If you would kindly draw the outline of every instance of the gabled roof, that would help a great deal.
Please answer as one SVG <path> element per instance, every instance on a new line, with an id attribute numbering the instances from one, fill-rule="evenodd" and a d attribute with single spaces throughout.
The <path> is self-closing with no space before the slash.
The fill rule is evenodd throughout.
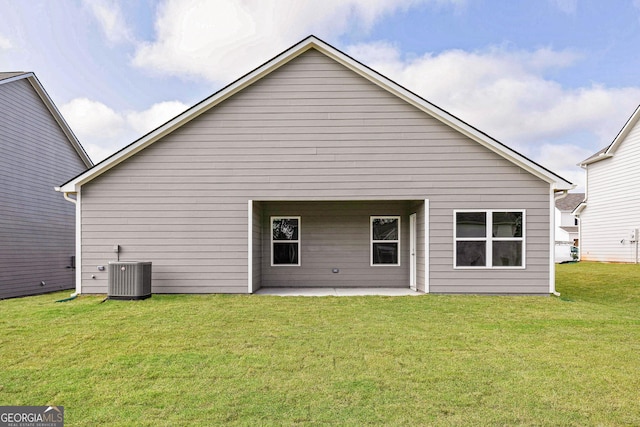
<path id="1" fill-rule="evenodd" d="M 24 75 L 29 73 L 21 72 L 0 72 L 0 80 L 8 79 L 11 78 Z"/>
<path id="2" fill-rule="evenodd" d="M 562 211 L 573 211 L 578 205 L 584 201 L 585 197 L 585 193 L 568 193 L 566 196 L 560 199 L 555 201 L 556 208 Z"/>
<path id="3" fill-rule="evenodd" d="M 75 150 L 87 168 L 91 168 L 93 163 L 86 152 L 65 120 L 33 72 L 0 72 L 0 85 L 7 84 L 18 80 L 25 79 L 29 82 L 43 102 L 69 141 L 71 145 Z"/>
<path id="4" fill-rule="evenodd" d="M 573 184 L 533 161 L 516 152 L 498 141 L 424 99 L 314 36 L 309 36 L 265 63 L 146 135 L 122 149 L 89 170 L 72 179 L 60 187 L 59 191 L 67 193 L 77 192 L 79 187 L 149 146 L 166 135 L 237 93 L 310 49 L 315 49 L 373 83 L 395 95 L 433 117 L 491 150 L 560 190 L 568 190 L 574 187 Z"/>
<path id="5" fill-rule="evenodd" d="M 616 151 L 622 142 L 640 119 L 640 105 L 639 105 L 609 146 L 599 151 L 593 155 L 579 163 L 579 166 L 584 167 L 588 165 L 614 156 Z"/>

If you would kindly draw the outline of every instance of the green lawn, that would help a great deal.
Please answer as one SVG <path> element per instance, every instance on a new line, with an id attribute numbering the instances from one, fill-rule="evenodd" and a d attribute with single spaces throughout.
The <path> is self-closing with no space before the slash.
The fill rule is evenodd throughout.
<path id="1" fill-rule="evenodd" d="M 102 296 L 86 296 L 64 303 L 54 303 L 68 292 L 0 301 L 0 405 L 64 405 L 66 426 L 203 425 L 520 425 L 581 426 L 640 425 L 640 266 L 581 263 L 558 266 L 556 286 L 562 297 L 423 296 L 419 297 L 287 297 L 204 295 L 155 295 L 146 301 L 102 301 Z"/>

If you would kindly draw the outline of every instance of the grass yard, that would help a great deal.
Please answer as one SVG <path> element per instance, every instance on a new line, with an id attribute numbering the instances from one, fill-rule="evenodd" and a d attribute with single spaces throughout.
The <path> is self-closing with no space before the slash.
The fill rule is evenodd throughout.
<path id="1" fill-rule="evenodd" d="M 287 297 L 204 295 L 155 295 L 146 301 L 102 301 L 102 296 L 84 296 L 66 303 L 54 303 L 68 292 L 0 301 L 0 405 L 64 405 L 66 426 L 251 425 L 478 425 L 619 426 L 640 425 L 640 266 L 582 263 L 558 266 L 557 276 L 560 298 L 425 295 L 420 297 Z"/>

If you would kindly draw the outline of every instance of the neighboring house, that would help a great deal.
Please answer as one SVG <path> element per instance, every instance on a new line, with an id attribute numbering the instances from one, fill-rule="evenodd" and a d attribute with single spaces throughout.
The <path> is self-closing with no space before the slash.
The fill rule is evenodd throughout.
<path id="1" fill-rule="evenodd" d="M 108 273 L 102 267 L 112 260 L 152 261 L 153 293 L 252 293 L 262 287 L 399 287 L 437 293 L 496 293 L 547 294 L 554 291 L 554 194 L 571 189 L 572 184 L 313 36 L 309 37 L 57 189 L 75 199 L 79 223 L 77 293 L 107 293 Z"/>
<path id="2" fill-rule="evenodd" d="M 0 206 L 0 299 L 35 294 L 74 287 L 73 257 L 75 253 L 75 209 L 54 191 L 54 187 L 70 176 L 81 172 L 92 166 L 91 161 L 34 74 L 21 72 L 0 72 L 0 182 L 2 186 L 2 202 Z"/>
<path id="3" fill-rule="evenodd" d="M 591 261 L 637 263 L 639 259 L 638 248 L 638 231 L 640 223 L 640 108 L 639 106 L 610 145 L 579 164 L 586 170 L 586 192 L 585 201 L 577 207 L 574 213 L 580 217 L 580 235 L 581 259 Z"/>
<path id="4" fill-rule="evenodd" d="M 577 253 L 572 253 L 572 247 L 579 247 L 579 222 L 577 217 L 573 213 L 574 209 L 584 200 L 585 193 L 569 193 L 564 196 L 560 196 L 556 199 L 555 208 L 555 222 L 556 226 L 555 239 L 556 248 L 555 249 L 555 256 L 556 262 L 561 262 L 572 261 L 577 257 Z"/>

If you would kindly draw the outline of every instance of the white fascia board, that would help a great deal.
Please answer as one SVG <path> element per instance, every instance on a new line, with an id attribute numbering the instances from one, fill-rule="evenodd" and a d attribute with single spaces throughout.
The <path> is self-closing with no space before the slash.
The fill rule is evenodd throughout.
<path id="1" fill-rule="evenodd" d="M 137 153 L 161 138 L 207 111 L 218 104 L 255 82 L 298 55 L 312 47 L 310 43 L 306 44 L 301 43 L 297 46 L 284 52 L 265 64 L 227 86 L 212 96 L 207 98 L 141 138 L 137 141 L 131 144 L 96 166 L 63 185 L 60 191 L 65 192 L 75 192 L 80 186 L 96 177 Z"/>
<path id="2" fill-rule="evenodd" d="M 583 210 L 587 207 L 587 203 L 586 202 L 582 202 L 570 213 L 575 216 L 579 216 Z"/>
<path id="3" fill-rule="evenodd" d="M 599 155 L 585 160 L 578 165 L 583 168 L 591 164 L 613 157 L 620 145 L 640 119 L 640 105 L 639 105 L 616 136 L 613 141 L 606 150 Z"/>
<path id="4" fill-rule="evenodd" d="M 87 168 L 93 167 L 93 163 L 75 135 L 46 91 L 33 72 L 30 72 L 1 81 L 5 83 L 18 80 L 23 78 L 27 78 L 27 80 L 36 92 L 47 108 L 54 119 L 58 124 L 68 140 Z"/>
<path id="5" fill-rule="evenodd" d="M 454 129 L 465 135 L 546 182 L 553 184 L 558 189 L 570 189 L 575 187 L 570 183 L 482 133 L 459 119 L 427 102 L 413 93 L 315 37 L 310 36 L 224 88 L 212 96 L 197 104 L 101 163 L 62 186 L 62 191 L 73 192 L 82 185 L 135 154 L 169 133 L 240 91 L 311 48 L 315 48 L 373 83 L 390 92 Z"/>
<path id="6" fill-rule="evenodd" d="M 614 157 L 613 156 L 613 154 L 608 154 L 605 152 L 602 153 L 596 157 L 590 158 L 578 164 L 578 165 L 584 169 L 585 168 L 589 165 L 600 161 L 603 160 Z"/>
<path id="7" fill-rule="evenodd" d="M 573 189 L 574 185 L 540 166 L 523 156 L 496 141 L 454 116 L 430 103 L 408 90 L 378 73 L 368 68 L 352 58 L 314 38 L 313 45 L 322 52 L 373 83 L 381 87 L 459 132 L 489 149 L 548 183 L 555 184 L 556 189 Z"/>
<path id="8" fill-rule="evenodd" d="M 0 84 L 4 84 L 19 80 L 25 78 L 33 77 L 35 73 L 31 72 L 25 72 L 18 74 L 15 76 L 0 80 Z"/>
<path id="9" fill-rule="evenodd" d="M 634 112 L 627 121 L 616 137 L 612 143 L 604 153 L 607 156 L 612 157 L 619 146 L 640 119 L 640 104 L 634 111 Z"/>

